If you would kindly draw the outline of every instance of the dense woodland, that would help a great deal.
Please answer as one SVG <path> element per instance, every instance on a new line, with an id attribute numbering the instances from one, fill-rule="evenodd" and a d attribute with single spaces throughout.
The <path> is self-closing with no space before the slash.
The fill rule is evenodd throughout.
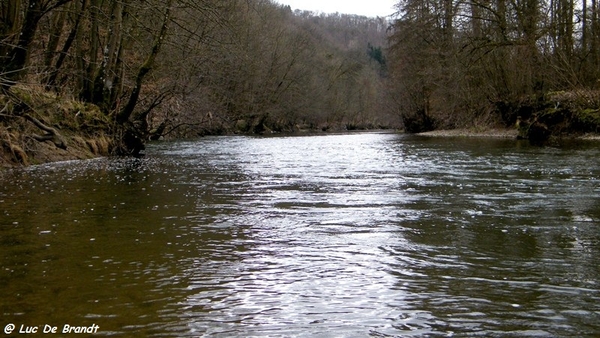
<path id="1" fill-rule="evenodd" d="M 600 25 L 598 0 L 469 0 L 400 0 L 396 14 L 387 18 L 368 18 L 363 16 L 292 11 L 290 7 L 267 0 L 2 0 L 0 7 L 0 101 L 1 145 L 18 159 L 35 149 L 34 142 L 52 142 L 58 147 L 66 147 L 65 132 L 85 131 L 88 145 L 90 137 L 108 139 L 95 147 L 114 154 L 138 154 L 147 140 L 165 137 L 175 138 L 224 133 L 257 133 L 305 130 L 345 130 L 371 128 L 403 128 L 410 132 L 447 128 L 500 125 L 511 126 L 519 119 L 546 123 L 549 116 L 597 133 L 600 77 Z M 25 122 L 34 129 L 16 126 Z"/>
<path id="2" fill-rule="evenodd" d="M 536 128 L 526 132 L 546 134 L 567 131 L 598 131 L 600 99 L 598 92 L 600 85 L 600 8 L 597 0 L 474 0 L 467 1 L 446 0 L 403 0 L 398 5 L 398 12 L 390 38 L 389 65 L 393 78 L 390 86 L 398 111 L 403 115 L 406 129 L 418 131 L 442 127 L 446 128 L 488 124 L 497 121 L 507 126 L 513 125 L 521 118 Z"/>
<path id="3" fill-rule="evenodd" d="M 0 71 L 4 93 L 20 94 L 25 86 L 35 86 L 58 97 L 70 98 L 96 106 L 113 124 L 109 133 L 115 136 L 115 152 L 137 154 L 146 140 L 162 137 L 184 137 L 227 132 L 256 133 L 310 129 L 346 129 L 391 127 L 398 122 L 387 102 L 385 86 L 386 66 L 383 54 L 389 25 L 387 19 L 293 11 L 289 7 L 263 0 L 173 0 L 169 1 L 101 0 L 11 0 L 2 2 L 0 36 Z M 6 123 L 35 113 L 16 103 L 10 114 L 4 109 L 3 118 Z M 85 114 L 79 110 L 73 109 L 53 114 Z M 17 140 L 5 140 L 13 144 Z"/>

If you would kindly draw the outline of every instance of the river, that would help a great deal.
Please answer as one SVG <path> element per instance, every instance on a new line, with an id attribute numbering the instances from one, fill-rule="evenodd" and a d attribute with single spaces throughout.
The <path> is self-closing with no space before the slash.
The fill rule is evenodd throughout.
<path id="1" fill-rule="evenodd" d="M 600 337 L 600 144 L 582 142 L 558 148 L 531 146 L 514 140 L 467 138 L 430 138 L 390 133 L 356 133 L 346 134 L 264 137 L 225 136 L 188 141 L 152 143 L 142 159 L 117 158 L 49 164 L 3 172 L 0 177 L 0 327 L 54 327 L 98 325 L 97 336 L 210 337 L 449 337 L 453 336 L 510 337 Z"/>

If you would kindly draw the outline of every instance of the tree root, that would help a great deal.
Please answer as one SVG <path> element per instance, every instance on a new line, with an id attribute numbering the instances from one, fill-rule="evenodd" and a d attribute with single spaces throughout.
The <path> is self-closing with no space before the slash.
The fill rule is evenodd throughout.
<path id="1" fill-rule="evenodd" d="M 31 137 L 40 142 L 51 141 L 57 147 L 66 150 L 67 148 L 67 143 L 65 138 L 54 128 L 47 126 L 41 122 L 37 119 L 33 117 L 28 114 L 23 114 L 23 118 L 24 117 L 31 122 L 37 127 L 42 130 L 46 132 L 43 136 L 33 134 Z"/>

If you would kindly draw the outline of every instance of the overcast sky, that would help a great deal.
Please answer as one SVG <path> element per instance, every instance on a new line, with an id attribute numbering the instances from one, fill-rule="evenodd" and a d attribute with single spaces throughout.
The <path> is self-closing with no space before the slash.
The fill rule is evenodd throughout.
<path id="1" fill-rule="evenodd" d="M 293 10 L 297 9 L 323 12 L 328 13 L 333 13 L 337 12 L 345 14 L 355 14 L 369 16 L 373 17 L 378 16 L 388 16 L 394 12 L 393 5 L 399 1 L 396 0 L 275 0 L 281 4 L 290 5 Z"/>

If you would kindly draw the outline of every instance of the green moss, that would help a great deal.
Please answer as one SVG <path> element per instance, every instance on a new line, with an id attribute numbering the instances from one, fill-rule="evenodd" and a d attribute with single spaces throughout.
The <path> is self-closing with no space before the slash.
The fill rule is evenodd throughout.
<path id="1" fill-rule="evenodd" d="M 594 123 L 600 123 L 600 109 L 584 109 L 577 114 L 580 120 L 584 121 L 588 121 Z"/>
<path id="2" fill-rule="evenodd" d="M 575 120 L 577 127 L 582 130 L 588 132 L 596 132 L 600 131 L 600 109 L 584 109 L 578 112 L 577 112 Z"/>

